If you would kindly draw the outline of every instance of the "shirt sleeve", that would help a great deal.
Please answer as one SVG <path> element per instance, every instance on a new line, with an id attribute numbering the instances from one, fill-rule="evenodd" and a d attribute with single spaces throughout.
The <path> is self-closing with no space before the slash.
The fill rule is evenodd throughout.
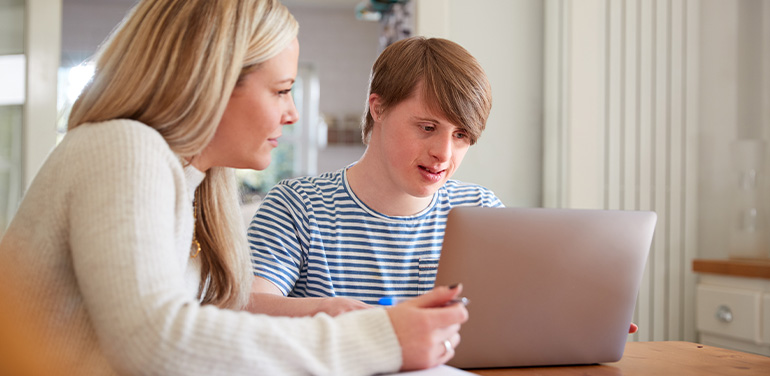
<path id="1" fill-rule="evenodd" d="M 480 185 L 466 183 L 458 181 L 449 181 L 444 188 L 448 199 L 452 207 L 461 206 L 501 207 L 505 206 L 500 199 L 495 195 L 493 191 Z"/>
<path id="2" fill-rule="evenodd" d="M 487 191 L 486 195 L 485 193 L 484 206 L 497 207 L 505 207 L 505 206 L 499 198 L 490 190 L 485 190 Z"/>
<path id="3" fill-rule="evenodd" d="M 248 238 L 254 275 L 265 278 L 275 284 L 286 297 L 290 293 L 300 276 L 300 272 L 306 263 L 307 258 L 308 240 L 306 206 L 299 199 L 298 193 L 286 185 L 280 184 L 270 190 L 257 210 L 251 222 L 248 232 Z"/>

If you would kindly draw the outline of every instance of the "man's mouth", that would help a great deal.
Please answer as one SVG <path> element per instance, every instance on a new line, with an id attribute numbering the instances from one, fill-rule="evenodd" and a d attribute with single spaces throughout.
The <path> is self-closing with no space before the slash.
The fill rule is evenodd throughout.
<path id="1" fill-rule="evenodd" d="M 440 174 L 447 170 L 443 169 L 435 169 L 429 168 L 421 165 L 418 167 L 425 171 L 432 174 Z"/>

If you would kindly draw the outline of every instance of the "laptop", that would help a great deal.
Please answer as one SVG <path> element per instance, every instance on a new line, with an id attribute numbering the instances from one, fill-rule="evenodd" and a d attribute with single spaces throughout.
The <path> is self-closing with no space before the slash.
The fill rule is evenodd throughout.
<path id="1" fill-rule="evenodd" d="M 460 329 L 461 340 L 454 357 L 448 364 L 460 368 L 483 368 L 593 364 L 618 361 L 622 357 L 657 218 L 655 212 L 571 209 L 456 207 L 449 213 L 435 285 L 463 284 L 463 295 L 470 300 L 468 307 L 470 318 Z"/>

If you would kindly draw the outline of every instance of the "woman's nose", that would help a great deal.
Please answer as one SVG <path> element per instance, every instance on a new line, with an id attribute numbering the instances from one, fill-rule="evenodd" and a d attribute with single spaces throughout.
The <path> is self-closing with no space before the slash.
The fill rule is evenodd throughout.
<path id="1" fill-rule="evenodd" d="M 290 102 L 289 107 L 284 115 L 284 118 L 282 122 L 283 125 L 294 124 L 299 119 L 299 115 L 293 99 Z"/>

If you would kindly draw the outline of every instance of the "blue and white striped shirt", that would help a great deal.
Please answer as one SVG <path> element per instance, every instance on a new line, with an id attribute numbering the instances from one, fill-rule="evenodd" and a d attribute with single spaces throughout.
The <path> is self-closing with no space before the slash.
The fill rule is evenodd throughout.
<path id="1" fill-rule="evenodd" d="M 248 233 L 254 274 L 270 280 L 288 297 L 318 297 L 343 296 L 374 304 L 382 296 L 413 297 L 433 289 L 447 216 L 451 208 L 457 206 L 502 206 L 501 201 L 489 190 L 481 186 L 450 180 L 434 194 L 433 200 L 425 210 L 413 216 L 397 217 L 384 215 L 369 208 L 354 195 L 347 181 L 346 168 L 314 177 L 305 177 L 281 181 L 267 194 L 252 220 Z"/>

